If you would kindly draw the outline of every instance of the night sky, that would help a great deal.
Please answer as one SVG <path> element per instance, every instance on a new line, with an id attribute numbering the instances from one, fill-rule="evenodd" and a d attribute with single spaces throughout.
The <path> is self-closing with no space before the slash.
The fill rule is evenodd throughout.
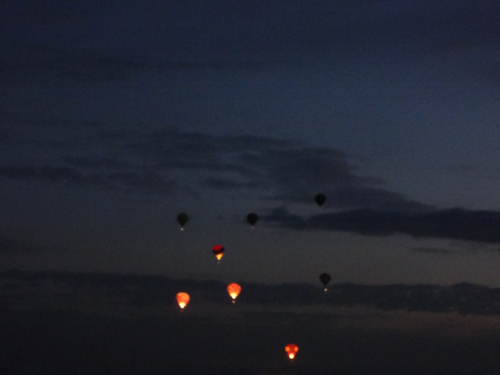
<path id="1" fill-rule="evenodd" d="M 316 0 L 53 1 L 3 0 L 0 6 L 0 295 L 3 307 L 2 342 L 10 348 L 0 356 L 3 373 L 101 372 L 215 374 L 323 373 L 332 368 L 339 374 L 498 374 L 500 363 L 492 355 L 500 343 L 500 314 L 495 297 L 500 284 L 500 147 L 500 4 L 492 0 L 358 0 L 354 1 Z M 193 347 L 221 346 L 221 352 L 235 354 L 239 360 L 194 354 Z M 183 289 L 193 293 L 192 301 L 181 315 L 175 304 L 175 294 Z M 237 304 L 231 305 L 224 287 L 229 282 L 241 282 L 242 292 Z M 292 368 L 282 348 L 294 339 L 301 348 Z M 327 271 L 336 292 L 323 292 L 318 276 Z M 211 250 L 219 243 L 226 249 L 219 265 Z M 175 219 L 180 211 L 190 215 L 183 232 Z M 245 218 L 250 211 L 260 216 L 253 230 Z M 328 198 L 321 208 L 313 200 L 319 192 Z M 188 334 L 176 344 L 172 339 L 185 328 Z M 359 293 L 359 299 L 339 298 Z"/>

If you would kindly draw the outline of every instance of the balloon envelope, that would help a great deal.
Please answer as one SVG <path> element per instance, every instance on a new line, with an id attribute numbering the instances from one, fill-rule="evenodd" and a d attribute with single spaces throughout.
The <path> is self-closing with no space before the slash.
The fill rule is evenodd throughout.
<path id="1" fill-rule="evenodd" d="M 253 213 L 249 213 L 247 216 L 247 222 L 253 227 L 257 222 L 259 218 L 257 214 Z"/>
<path id="2" fill-rule="evenodd" d="M 181 226 L 181 230 L 183 230 L 184 225 L 188 222 L 189 218 L 189 216 L 185 213 L 179 213 L 177 216 L 177 220 L 178 222 Z"/>
<path id="3" fill-rule="evenodd" d="M 227 290 L 233 301 L 237 298 L 241 291 L 241 287 L 239 284 L 235 283 L 232 283 L 227 286 Z"/>
<path id="4" fill-rule="evenodd" d="M 325 202 L 326 200 L 326 196 L 323 194 L 317 194 L 314 199 L 317 204 L 321 207 Z"/>
<path id="5" fill-rule="evenodd" d="M 299 350 L 297 345 L 293 344 L 289 344 L 285 346 L 285 350 L 289 358 L 293 360 L 294 359 L 296 354 L 298 351 Z"/>
<path id="6" fill-rule="evenodd" d="M 331 278 L 331 276 L 327 273 L 322 273 L 319 277 L 320 281 L 322 282 L 325 287 L 325 292 L 326 290 L 327 284 L 330 282 Z"/>
<path id="7" fill-rule="evenodd" d="M 223 246 L 221 245 L 215 245 L 212 250 L 214 254 L 218 261 L 219 260 L 223 257 L 224 250 L 225 250 Z"/>
<path id="8" fill-rule="evenodd" d="M 177 302 L 180 308 L 183 309 L 184 309 L 189 302 L 190 298 L 189 294 L 188 294 L 184 292 L 179 292 L 176 296 Z"/>

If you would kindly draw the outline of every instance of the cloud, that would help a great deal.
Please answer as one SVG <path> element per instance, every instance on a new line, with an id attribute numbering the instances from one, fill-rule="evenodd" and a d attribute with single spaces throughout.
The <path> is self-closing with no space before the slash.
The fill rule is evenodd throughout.
<path id="1" fill-rule="evenodd" d="M 408 199 L 401 195 L 384 189 L 382 179 L 358 174 L 352 157 L 339 150 L 309 146 L 299 141 L 247 135 L 214 135 L 184 132 L 171 128 L 158 129 L 150 127 L 123 126 L 119 128 L 114 128 L 104 123 L 100 125 L 58 120 L 29 120 L 9 114 L 4 121 L 18 129 L 13 133 L 7 132 L 1 142 L 11 151 L 0 159 L 0 176 L 4 178 L 42 181 L 85 186 L 98 186 L 108 189 L 121 189 L 138 192 L 145 191 L 161 194 L 185 191 L 201 191 L 208 188 L 252 193 L 269 200 L 293 203 L 310 203 L 318 191 L 327 195 L 327 207 L 338 209 L 355 208 L 396 209 L 403 211 L 428 210 L 428 206 Z"/>
<path id="2" fill-rule="evenodd" d="M 457 251 L 446 248 L 432 247 L 415 247 L 411 248 L 411 251 L 423 253 L 432 254 L 441 254 L 446 255 L 453 254 L 457 254 Z"/>
<path id="3" fill-rule="evenodd" d="M 24 156 L 18 160 L 13 156 L 0 163 L 0 177 L 21 180 L 34 180 L 77 186 L 92 186 L 138 193 L 147 192 L 161 195 L 186 193 L 203 194 L 204 189 L 249 194 L 265 200 L 285 204 L 313 204 L 313 197 L 320 192 L 328 197 L 324 209 L 337 211 L 306 217 L 290 214 L 284 206 L 261 218 L 280 226 L 294 229 L 343 231 L 374 236 L 387 236 L 395 234 L 405 234 L 419 238 L 442 238 L 489 243 L 499 243 L 500 239 L 497 229 L 500 224 L 500 213 L 493 211 L 477 211 L 461 209 L 443 210 L 410 199 L 401 194 L 385 189 L 383 179 L 357 173 L 356 159 L 339 150 L 309 146 L 294 140 L 279 140 L 268 137 L 216 135 L 184 132 L 171 128 L 157 129 L 153 128 L 123 127 L 116 130 L 110 127 L 71 123 L 57 140 L 40 138 L 34 144 L 32 131 L 36 125 L 20 118 L 21 128 L 11 137 L 16 140 L 15 153 Z M 21 150 L 29 150 L 33 160 L 27 160 Z M 0 143 L 12 144 L 8 135 Z M 6 120 L 15 125 L 16 121 L 11 115 Z M 53 126 L 60 127 L 60 121 Z"/>
<path id="4" fill-rule="evenodd" d="M 500 7 L 492 1 L 482 0 L 472 6 L 466 2 L 440 4 L 435 2 L 361 1 L 354 3 L 342 3 L 320 0 L 303 3 L 299 2 L 233 1 L 219 0 L 205 5 L 190 1 L 179 3 L 148 1 L 143 3 L 127 2 L 118 6 L 94 2 L 92 6 L 83 7 L 75 1 L 68 1 L 62 6 L 40 7 L 34 4 L 29 7 L 21 7 L 10 0 L 0 17 L 3 34 L 10 37 L 3 42 L 1 64 L 4 79 L 22 76 L 33 78 L 44 74 L 83 81 L 126 80 L 143 73 L 188 70 L 236 70 L 260 69 L 278 61 L 287 63 L 301 61 L 304 56 L 320 55 L 322 59 L 369 53 L 378 53 L 377 49 L 394 51 L 411 48 L 415 51 L 443 49 L 442 45 L 473 45 L 486 42 L 498 44 L 499 27 L 495 16 Z M 34 40 L 41 41 L 39 45 L 28 45 Z"/>
<path id="5" fill-rule="evenodd" d="M 6 166 L 0 167 L 0 177 L 2 177 L 25 180 L 34 180 L 78 186 L 96 186 L 108 189 L 117 189 L 136 192 L 139 191 L 152 191 L 164 194 L 176 191 L 177 185 L 175 181 L 164 177 L 162 174 L 151 171 L 129 171 L 93 172 L 88 173 L 76 168 L 65 167 L 43 166 L 17 165 L 15 166 Z"/>
<path id="6" fill-rule="evenodd" d="M 487 243 L 500 243 L 500 234 L 498 230 L 500 223 L 500 212 L 494 211 L 481 211 L 467 210 L 458 208 L 446 210 L 431 210 L 427 212 L 414 212 L 389 210 L 385 211 L 370 209 L 349 210 L 336 213 L 328 213 L 316 215 L 307 218 L 303 218 L 290 214 L 284 207 L 275 209 L 269 216 L 263 218 L 281 226 L 293 229 L 342 231 L 373 236 L 385 236 L 397 234 L 405 234 L 419 238 L 444 238 L 467 241 L 475 241 Z"/>
<path id="7" fill-rule="evenodd" d="M 478 211 L 462 209 L 440 210 L 424 203 L 415 201 L 385 188 L 383 179 L 372 176 L 364 176 L 357 172 L 357 159 L 337 149 L 310 146 L 296 140 L 283 140 L 249 135 L 237 136 L 184 132 L 173 128 L 163 128 L 127 126 L 116 128 L 102 124 L 98 126 L 68 122 L 64 132 L 56 139 L 42 136 L 34 143 L 33 137 L 40 123 L 44 123 L 43 134 L 51 127 L 48 121 L 16 119 L 11 114 L 4 119 L 12 125 L 21 124 L 15 134 L 8 134 L 0 142 L 14 147 L 9 156 L 0 158 L 0 177 L 6 179 L 29 180 L 76 186 L 90 186 L 139 194 L 147 192 L 162 196 L 191 193 L 201 196 L 211 190 L 231 194 L 235 192 L 261 198 L 261 202 L 271 202 L 282 206 L 261 218 L 282 227 L 300 230 L 318 230 L 341 231 L 374 236 L 404 234 L 419 238 L 440 238 L 487 243 L 499 243 L 500 213 L 495 211 Z M 323 213 L 307 217 L 290 213 L 286 208 L 297 204 L 314 205 L 313 198 L 319 191 L 327 196 Z M 53 126 L 59 128 L 64 121 L 56 121 Z M 10 141 L 15 138 L 15 147 Z"/>
<path id="8" fill-rule="evenodd" d="M 382 189 L 383 181 L 379 178 L 362 176 L 356 173 L 356 167 L 345 152 L 333 149 L 310 147 L 294 140 L 282 141 L 266 137 L 246 136 L 218 136 L 196 133 L 184 133 L 172 130 L 165 130 L 137 140 L 130 146 L 135 154 L 146 159 L 155 160 L 156 168 L 168 168 L 201 173 L 210 172 L 210 176 L 205 179 L 207 186 L 230 188 L 237 188 L 260 191 L 261 196 L 271 199 L 299 203 L 310 203 L 314 195 L 321 192 L 328 196 L 328 206 L 336 208 L 366 207 L 379 209 L 428 210 L 430 206 L 409 200 L 405 196 Z"/>
<path id="9" fill-rule="evenodd" d="M 497 353 L 500 318 L 498 290 L 469 284 L 460 284 L 448 287 L 432 285 L 385 285 L 375 286 L 351 284 L 332 285 L 326 294 L 321 288 L 303 284 L 268 285 L 245 283 L 236 304 L 232 305 L 223 282 L 169 279 L 160 277 L 10 271 L 0 273 L 0 296 L 2 300 L 1 341 L 5 358 L 0 367 L 6 373 L 30 373 L 73 372 L 84 374 L 132 371 L 139 373 L 218 374 L 272 374 L 289 373 L 290 365 L 283 349 L 286 344 L 294 341 L 301 349 L 293 365 L 300 373 L 391 374 L 411 373 L 414 368 L 431 375 L 496 373 L 498 361 Z M 187 290 L 193 298 L 187 308 L 181 313 L 175 303 L 175 294 L 180 290 Z"/>
<path id="10" fill-rule="evenodd" d="M 175 295 L 181 290 L 189 292 L 195 305 L 208 307 L 205 312 L 199 311 L 200 316 L 218 314 L 230 300 L 226 290 L 227 283 L 210 280 L 176 279 L 155 276 L 97 274 L 88 274 L 57 272 L 5 271 L 0 274 L 0 294 L 7 299 L 15 288 L 16 299 L 11 301 L 11 308 L 18 306 L 30 306 L 38 308 L 37 304 L 56 307 L 64 305 L 67 309 L 95 309 L 112 313 L 115 308 L 144 308 L 144 313 L 172 315 L 175 311 Z M 267 285 L 241 281 L 242 291 L 237 301 L 239 308 L 248 313 L 270 313 L 284 308 L 288 309 L 288 314 L 329 314 L 338 315 L 340 310 L 329 310 L 325 308 L 350 308 L 385 311 L 456 312 L 462 314 L 491 315 L 500 315 L 500 296 L 499 289 L 464 283 L 450 286 L 389 284 L 390 285 L 365 285 L 349 283 L 329 285 L 328 292 L 324 292 L 318 280 L 318 285 L 296 284 Z"/>
<path id="11" fill-rule="evenodd" d="M 34 251 L 45 250 L 42 246 L 32 244 L 21 241 L 11 238 L 4 237 L 0 237 L 0 254 L 6 254 L 19 253 L 30 252 Z"/>
<path id="12" fill-rule="evenodd" d="M 169 73 L 197 71 L 258 71 L 279 63 L 275 61 L 263 62 L 257 60 L 219 59 L 215 58 L 186 60 L 182 57 L 172 59 L 168 57 L 142 56 L 132 56 L 128 53 L 115 52 L 89 51 L 84 52 L 66 49 L 51 48 L 39 45 L 25 44 L 27 45 L 5 46 L 4 52 L 0 58 L 1 77 L 8 83 L 23 81 L 40 82 L 63 85 L 67 85 L 73 82 L 94 82 L 128 81 L 134 78 L 144 76 L 156 76 L 160 74 Z"/>

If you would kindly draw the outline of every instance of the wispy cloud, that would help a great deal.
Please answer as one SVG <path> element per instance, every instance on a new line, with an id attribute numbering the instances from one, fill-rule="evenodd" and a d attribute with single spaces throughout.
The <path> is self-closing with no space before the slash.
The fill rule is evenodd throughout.
<path id="1" fill-rule="evenodd" d="M 448 248 L 432 247 L 414 247 L 409 250 L 416 252 L 437 255 L 441 254 L 444 255 L 449 255 L 455 254 L 459 253 L 455 250 L 453 250 Z"/>
<path id="2" fill-rule="evenodd" d="M 500 235 L 498 231 L 500 224 L 500 212 L 494 211 L 478 211 L 461 209 L 437 210 L 430 210 L 426 212 L 409 212 L 405 210 L 378 210 L 368 209 L 350 210 L 334 213 L 327 213 L 304 218 L 289 213 L 286 208 L 282 207 L 274 210 L 266 219 L 286 228 L 301 230 L 319 230 L 342 231 L 373 236 L 387 236 L 395 234 L 406 234 L 418 238 L 443 238 L 467 241 L 475 241 L 487 243 L 500 243 Z"/>
<path id="3" fill-rule="evenodd" d="M 3 34 L 11 36 L 1 45 L 4 52 L 0 60 L 4 79 L 33 78 L 45 75 L 81 81 L 127 80 L 138 75 L 183 70 L 253 70 L 275 64 L 279 56 L 284 61 L 300 61 L 303 56 L 319 55 L 323 59 L 354 54 L 378 53 L 377 49 L 398 51 L 410 49 L 421 52 L 447 53 L 450 48 L 470 49 L 479 44 L 498 45 L 500 33 L 496 16 L 500 6 L 492 1 L 482 0 L 471 6 L 469 2 L 441 3 L 432 2 L 362 1 L 348 4 L 318 0 L 305 3 L 277 1 L 270 4 L 264 1 L 240 2 L 220 0 L 207 4 L 180 3 L 148 1 L 142 3 L 128 2 L 119 5 L 97 4 L 85 8 L 75 1 L 65 2 L 64 6 L 37 6 L 23 7 L 13 1 L 8 1 L 0 18 Z M 33 45 L 33 40 L 42 40 L 38 45 Z"/>
<path id="4" fill-rule="evenodd" d="M 12 238 L 4 237 L 0 237 L 0 254 L 4 254 L 23 253 L 35 251 L 46 250 L 46 248 L 41 246 L 17 240 Z"/>
<path id="5" fill-rule="evenodd" d="M 328 207 L 339 209 L 366 208 L 384 210 L 415 211 L 430 210 L 427 205 L 410 200 L 400 194 L 386 190 L 382 179 L 357 173 L 356 160 L 344 152 L 336 149 L 312 147 L 298 141 L 246 135 L 233 136 L 183 132 L 172 128 L 155 129 L 124 126 L 115 130 L 105 124 L 98 126 L 68 122 L 56 139 L 47 135 L 51 126 L 47 120 L 42 130 L 38 126 L 39 121 L 16 120 L 9 117 L 5 122 L 21 125 L 15 133 L 7 133 L 1 142 L 11 149 L 9 156 L 0 158 L 0 176 L 13 179 L 38 180 L 79 185 L 152 192 L 160 194 L 171 193 L 185 189 L 201 191 L 206 188 L 250 192 L 270 200 L 292 203 L 311 203 L 313 196 L 320 192 L 328 196 Z M 56 121 L 51 127 L 62 127 Z M 35 141 L 33 133 L 40 133 Z"/>
<path id="6" fill-rule="evenodd" d="M 52 84 L 67 85 L 73 82 L 88 83 L 119 81 L 128 81 L 134 78 L 146 76 L 154 76 L 167 73 L 198 71 L 257 71 L 280 63 L 276 61 L 268 61 L 207 58 L 202 58 L 186 60 L 182 57 L 174 59 L 168 57 L 136 56 L 121 52 L 85 51 L 87 52 L 50 48 L 43 46 L 25 44 L 27 45 L 5 46 L 4 52 L 0 58 L 0 75 L 6 83 L 29 80 L 31 82 L 44 82 Z"/>
<path id="7" fill-rule="evenodd" d="M 293 342 L 299 346 L 299 354 L 293 367 L 307 374 L 341 373 L 358 374 L 391 374 L 410 373 L 414 368 L 432 375 L 477 374 L 494 374 L 498 366 L 497 346 L 500 327 L 499 290 L 467 284 L 446 287 L 431 285 L 397 285 L 371 286 L 351 284 L 332 285 L 326 294 L 321 288 L 303 284 L 270 286 L 242 283 L 242 291 L 235 305 L 231 303 L 224 284 L 219 282 L 167 279 L 156 277 L 69 274 L 65 273 L 34 273 L 17 271 L 0 273 L 0 295 L 2 299 L 1 341 L 5 359 L 0 366 L 8 374 L 13 367 L 23 373 L 64 371 L 83 373 L 136 371 L 140 373 L 217 374 L 289 374 L 290 365 L 283 349 L 286 344 Z M 175 294 L 182 289 L 193 296 L 186 310 L 181 313 L 175 302 Z"/>
<path id="8" fill-rule="evenodd" d="M 22 124 L 14 133 L 7 132 L 1 142 L 12 151 L 0 158 L 0 177 L 9 179 L 34 180 L 56 183 L 124 190 L 137 193 L 172 194 L 190 191 L 202 194 L 205 189 L 232 192 L 245 192 L 282 205 L 291 205 L 299 203 L 312 204 L 313 197 L 320 192 L 327 196 L 326 213 L 309 217 L 301 217 L 288 212 L 283 206 L 262 219 L 290 229 L 343 231 L 375 236 L 403 234 L 424 238 L 443 238 L 490 243 L 499 243 L 500 239 L 497 229 L 500 224 L 500 213 L 493 211 L 478 211 L 463 209 L 441 210 L 385 188 L 383 179 L 373 176 L 364 176 L 357 172 L 356 159 L 340 150 L 309 146 L 299 141 L 274 139 L 269 137 L 216 135 L 184 132 L 173 128 L 142 128 L 124 126 L 117 129 L 105 125 L 93 126 L 69 122 L 57 139 L 43 135 L 52 126 L 61 127 L 60 121 L 52 125 L 45 123 L 40 138 L 34 140 L 32 131 L 42 131 L 37 127 L 40 121 L 16 120 L 11 114 L 3 120 L 11 125 Z"/>
<path id="9" fill-rule="evenodd" d="M 347 283 L 330 285 L 325 293 L 321 285 L 297 284 L 267 285 L 240 281 L 242 291 L 236 302 L 244 312 L 271 312 L 278 308 L 288 308 L 290 313 L 299 314 L 328 314 L 327 308 L 355 308 L 368 310 L 391 311 L 456 312 L 463 314 L 500 315 L 500 296 L 499 289 L 464 283 L 451 286 L 394 284 L 388 285 L 366 285 Z M 131 308 L 156 308 L 163 314 L 166 308 L 170 309 L 175 308 L 175 295 L 182 290 L 191 294 L 194 304 L 212 307 L 212 311 L 206 311 L 208 315 L 218 311 L 217 304 L 224 306 L 229 302 L 225 282 L 206 280 L 174 279 L 153 276 L 96 274 L 86 274 L 55 272 L 39 272 L 7 271 L 0 274 L 0 295 L 7 297 L 12 295 L 13 285 L 15 285 L 16 299 L 12 301 L 11 309 L 19 304 L 25 306 L 34 295 L 52 296 L 51 306 L 63 303 L 67 308 L 78 309 L 92 306 L 88 305 L 91 301 L 94 308 L 106 306 L 110 310 L 113 305 Z M 331 310 L 331 314 L 339 314 L 338 310 Z M 37 303 L 46 303 L 41 299 L 36 299 Z M 259 305 L 261 310 L 254 310 Z M 73 301 L 73 305 L 67 303 Z"/>

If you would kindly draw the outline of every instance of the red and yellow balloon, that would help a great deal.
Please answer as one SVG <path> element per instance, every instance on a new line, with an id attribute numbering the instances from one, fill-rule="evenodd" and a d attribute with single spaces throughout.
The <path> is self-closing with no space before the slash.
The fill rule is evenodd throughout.
<path id="1" fill-rule="evenodd" d="M 294 359 L 299 349 L 297 345 L 293 344 L 289 344 L 285 346 L 285 350 L 289 358 L 292 360 Z"/>
<path id="2" fill-rule="evenodd" d="M 224 246 L 220 245 L 215 245 L 212 250 L 217 260 L 219 261 L 222 259 L 224 252 Z"/>

